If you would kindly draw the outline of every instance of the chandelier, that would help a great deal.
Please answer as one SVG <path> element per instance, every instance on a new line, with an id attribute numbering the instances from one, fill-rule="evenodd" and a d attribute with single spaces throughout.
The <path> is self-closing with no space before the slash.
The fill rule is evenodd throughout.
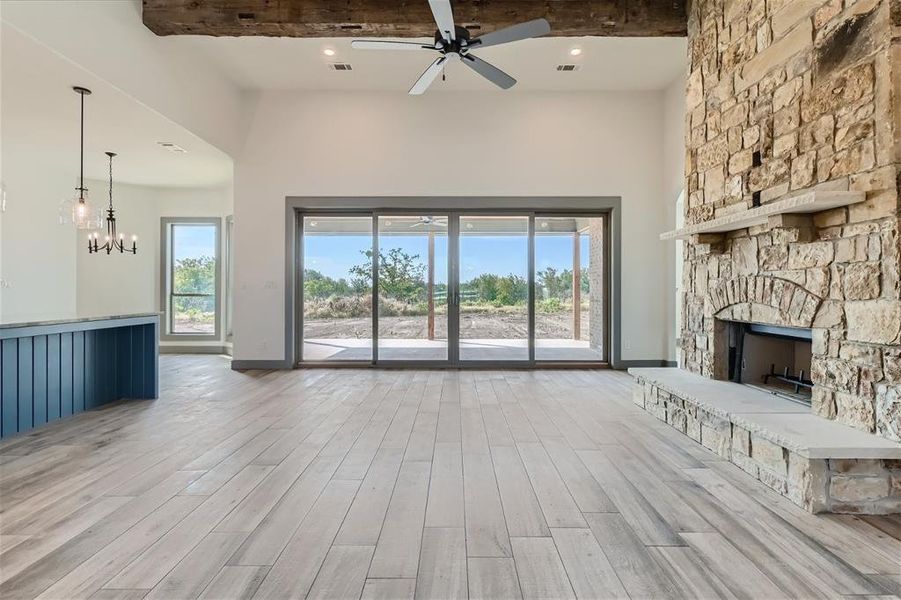
<path id="1" fill-rule="evenodd" d="M 80 168 L 79 183 L 72 198 L 67 198 L 60 203 L 58 211 L 58 217 L 60 225 L 67 225 L 74 224 L 77 229 L 96 229 L 102 227 L 102 220 L 100 210 L 93 207 L 89 200 L 88 191 L 84 185 L 84 97 L 93 93 L 89 89 L 75 85 L 73 89 L 80 97 Z"/>
<path id="2" fill-rule="evenodd" d="M 117 228 L 113 205 L 113 185 L 112 162 L 116 154 L 112 152 L 105 152 L 109 159 L 109 204 L 107 209 L 106 224 L 107 233 L 105 237 L 105 243 L 99 246 L 98 239 L 98 233 L 89 234 L 88 238 L 89 244 L 88 243 L 89 254 L 98 253 L 104 251 L 108 254 L 114 251 L 121 253 L 129 252 L 136 255 L 136 247 L 137 235 L 131 235 L 131 247 L 125 247 L 124 234 L 117 233 Z"/>

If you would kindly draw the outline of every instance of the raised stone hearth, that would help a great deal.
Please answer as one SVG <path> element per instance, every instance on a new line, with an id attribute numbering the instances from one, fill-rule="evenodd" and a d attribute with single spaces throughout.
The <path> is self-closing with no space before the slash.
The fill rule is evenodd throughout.
<path id="1" fill-rule="evenodd" d="M 802 405 L 782 400 L 771 394 L 733 383 L 707 379 L 680 369 L 648 368 L 630 370 L 637 383 L 633 397 L 635 403 L 720 456 L 730 461 L 769 487 L 809 511 L 864 514 L 887 514 L 901 512 L 901 445 L 812 414 Z"/>

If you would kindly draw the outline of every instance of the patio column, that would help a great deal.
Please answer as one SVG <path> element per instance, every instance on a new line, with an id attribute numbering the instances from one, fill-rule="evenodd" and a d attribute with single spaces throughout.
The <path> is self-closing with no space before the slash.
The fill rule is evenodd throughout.
<path id="1" fill-rule="evenodd" d="M 581 286 L 580 235 L 578 230 L 573 233 L 573 259 L 572 278 L 573 276 L 572 289 L 573 319 L 573 340 L 581 340 Z"/>
<path id="2" fill-rule="evenodd" d="M 428 297 L 427 301 L 428 307 L 428 340 L 435 340 L 435 317 L 434 294 L 434 256 L 435 246 L 434 233 L 431 229 L 431 224 L 428 239 L 427 293 Z"/>

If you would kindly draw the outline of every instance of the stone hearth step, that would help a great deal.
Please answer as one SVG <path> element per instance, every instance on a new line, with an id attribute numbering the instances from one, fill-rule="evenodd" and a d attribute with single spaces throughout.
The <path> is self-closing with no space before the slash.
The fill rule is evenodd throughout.
<path id="1" fill-rule="evenodd" d="M 901 513 L 901 445 L 875 435 L 811 414 L 808 407 L 751 387 L 730 382 L 713 380 L 676 368 L 635 368 L 628 371 L 638 383 L 633 398 L 635 402 L 659 418 L 736 465 L 801 506 L 813 512 L 844 512 L 868 514 Z"/>

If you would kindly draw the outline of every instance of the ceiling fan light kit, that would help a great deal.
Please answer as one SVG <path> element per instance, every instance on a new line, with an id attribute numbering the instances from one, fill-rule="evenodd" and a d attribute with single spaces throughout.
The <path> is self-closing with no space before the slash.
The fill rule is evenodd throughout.
<path id="1" fill-rule="evenodd" d="M 516 80 L 500 69 L 471 53 L 474 50 L 541 36 L 550 33 L 550 24 L 544 19 L 537 19 L 512 26 L 473 38 L 467 28 L 455 24 L 450 0 L 428 0 L 437 28 L 433 45 L 419 42 L 383 40 L 353 40 L 350 45 L 355 49 L 378 50 L 428 50 L 438 52 L 440 56 L 430 65 L 409 90 L 410 95 L 419 95 L 424 93 L 452 59 L 458 60 L 489 81 L 503 89 L 508 89 L 516 85 Z"/>

